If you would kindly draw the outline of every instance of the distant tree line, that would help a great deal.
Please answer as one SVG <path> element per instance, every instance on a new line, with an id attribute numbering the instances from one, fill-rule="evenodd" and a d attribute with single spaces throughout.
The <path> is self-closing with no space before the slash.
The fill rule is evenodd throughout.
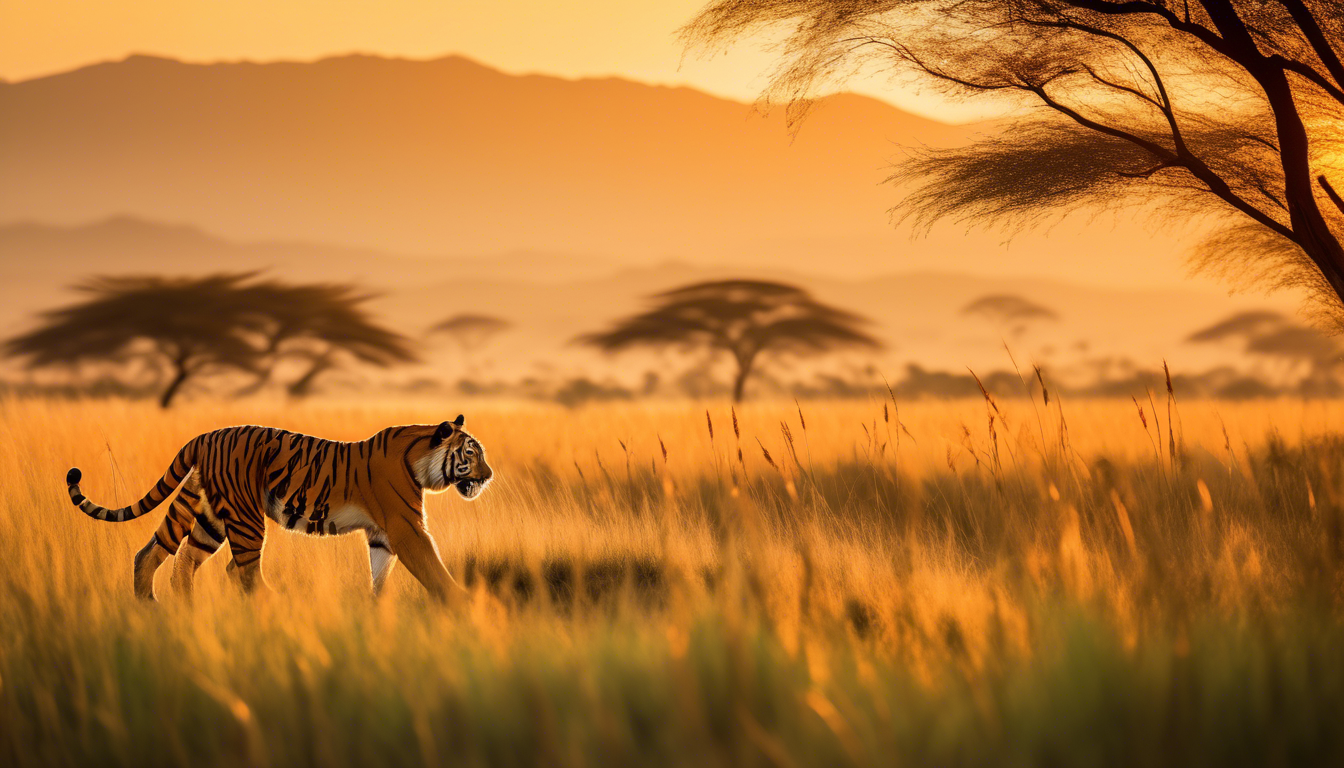
<path id="1" fill-rule="evenodd" d="M 2 353 L 35 368 L 63 367 L 82 370 L 88 387 L 58 387 L 51 391 L 136 394 L 148 385 L 125 382 L 124 374 L 139 367 L 156 373 L 159 403 L 168 408 L 189 384 L 225 373 L 234 378 L 234 397 L 280 386 L 292 397 L 308 396 L 329 373 L 356 364 L 386 367 L 418 361 L 413 340 L 374 321 L 365 307 L 373 295 L 349 285 L 289 283 L 241 273 L 190 277 L 98 277 L 76 287 L 81 299 L 42 314 L 35 329 L 5 342 Z M 650 308 L 575 340 L 611 353 L 640 348 L 705 352 L 704 360 L 679 378 L 648 370 L 641 390 L 578 376 L 549 383 L 529 378 L 515 384 L 479 381 L 464 376 L 455 386 L 464 393 L 539 397 L 569 404 L 649 395 L 666 388 L 693 397 L 728 395 L 740 401 L 754 379 L 758 390 L 802 397 L 861 397 L 888 387 L 872 367 L 840 376 L 817 372 L 812 382 L 778 380 L 760 365 L 771 358 L 815 355 L 846 348 L 875 351 L 881 344 L 865 330 L 866 318 L 819 301 L 803 288 L 769 281 L 729 280 L 691 284 L 650 296 Z M 1277 314 L 1263 311 L 1237 314 L 1192 334 L 1188 342 L 1236 344 L 1263 370 L 1253 377 L 1225 368 L 1177 378 L 1186 393 L 1224 397 L 1340 393 L 1344 361 L 1339 342 Z M 995 393 L 1012 396 L 1022 383 L 1016 372 L 984 371 L 980 376 L 930 371 L 910 363 L 903 378 L 890 383 L 897 395 L 910 398 L 976 396 L 982 382 Z M 1056 321 L 1057 313 L 1020 296 L 994 294 L 980 297 L 960 309 L 963 316 L 980 318 L 1018 339 L 1035 323 Z M 1106 358 L 1091 363 L 1120 366 L 1119 378 L 1100 368 L 1088 379 L 1066 369 L 1056 386 L 1061 393 L 1098 396 L 1142 391 L 1154 376 L 1125 360 Z M 426 333 L 451 338 L 463 362 L 512 325 L 489 315 L 460 313 L 431 326 Z M 733 375 L 726 385 L 711 374 L 717 360 L 731 363 Z M 439 382 L 420 378 L 412 386 L 439 388 Z"/>

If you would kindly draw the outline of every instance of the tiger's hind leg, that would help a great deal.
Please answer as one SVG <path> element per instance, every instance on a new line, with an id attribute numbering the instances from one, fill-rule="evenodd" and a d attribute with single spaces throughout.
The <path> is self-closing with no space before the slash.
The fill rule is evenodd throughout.
<path id="1" fill-rule="evenodd" d="M 235 575 L 244 592 L 252 593 L 258 590 L 271 591 L 262 574 L 261 561 L 265 535 L 264 519 L 253 522 L 242 518 L 234 514 L 223 516 L 226 522 L 226 535 L 232 554 L 232 561 L 229 567 L 231 575 Z"/>
<path id="2" fill-rule="evenodd" d="M 172 581 L 174 590 L 187 599 L 192 598 L 195 575 L 198 569 L 224 545 L 224 534 L 221 526 L 212 533 L 211 520 L 204 523 L 197 523 L 179 549 L 175 560 Z"/>
<path id="3" fill-rule="evenodd" d="M 195 485 L 183 490 L 190 490 L 193 495 L 192 511 L 194 523 L 190 533 L 178 550 L 173 573 L 173 585 L 175 590 L 188 599 L 192 597 L 195 575 L 199 567 L 222 548 L 226 540 L 226 525 L 215 514 L 197 480 Z"/>
<path id="4" fill-rule="evenodd" d="M 193 471 L 184 480 L 183 484 L 168 513 L 147 544 L 135 555 L 133 575 L 134 593 L 141 599 L 154 600 L 153 579 L 158 569 L 168 557 L 176 554 L 185 534 L 192 529 L 196 514 L 196 508 L 201 501 L 199 481 Z"/>

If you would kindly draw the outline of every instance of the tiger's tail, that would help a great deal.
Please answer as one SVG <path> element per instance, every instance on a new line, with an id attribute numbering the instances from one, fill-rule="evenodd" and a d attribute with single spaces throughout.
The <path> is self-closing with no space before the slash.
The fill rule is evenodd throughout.
<path id="1" fill-rule="evenodd" d="M 190 473 L 195 463 L 195 446 L 197 441 L 193 440 L 181 449 L 166 472 L 154 487 L 140 500 L 129 506 L 118 509 L 110 509 L 94 503 L 82 494 L 78 485 L 83 475 L 78 468 L 72 468 L 67 472 L 66 481 L 72 503 L 88 516 L 104 521 L 123 522 L 135 519 L 155 509 L 171 495 Z"/>

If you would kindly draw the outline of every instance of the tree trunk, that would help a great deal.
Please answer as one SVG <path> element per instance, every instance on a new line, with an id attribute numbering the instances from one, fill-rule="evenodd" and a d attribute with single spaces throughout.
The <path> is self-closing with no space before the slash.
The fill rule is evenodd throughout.
<path id="1" fill-rule="evenodd" d="M 1275 118 L 1284 175 L 1284 193 L 1289 215 L 1289 223 L 1298 244 L 1315 264 L 1340 301 L 1344 304 L 1344 248 L 1329 226 L 1315 196 L 1316 191 L 1311 172 L 1309 139 L 1294 97 L 1286 78 L 1279 72 L 1261 79 Z"/>
<path id="2" fill-rule="evenodd" d="M 170 407 L 172 401 L 178 393 L 180 389 L 189 377 L 190 373 L 186 365 L 185 361 L 175 361 L 176 374 L 162 395 L 160 401 L 161 408 L 166 409 Z"/>
<path id="3" fill-rule="evenodd" d="M 1299 104 L 1286 75 L 1280 68 L 1264 59 L 1251 33 L 1232 4 L 1224 1 L 1203 4 L 1217 30 L 1238 53 L 1231 57 L 1245 68 L 1263 89 L 1274 119 L 1281 163 L 1284 174 L 1284 199 L 1294 240 L 1313 262 L 1338 298 L 1344 304 L 1344 246 L 1330 228 L 1316 200 L 1310 160 L 1310 142 Z"/>
<path id="4" fill-rule="evenodd" d="M 299 379 L 288 386 L 288 393 L 291 397 L 300 398 L 304 397 L 311 393 L 314 382 L 318 376 L 335 366 L 331 359 L 332 353 L 330 350 L 315 359 L 307 372 Z"/>
<path id="5" fill-rule="evenodd" d="M 257 377 L 255 381 L 237 390 L 233 393 L 233 397 L 244 397 L 249 396 L 258 392 L 270 382 L 273 376 L 275 365 L 273 364 L 261 372 Z"/>
<path id="6" fill-rule="evenodd" d="M 751 372 L 756 354 L 754 351 L 749 353 L 737 353 L 735 357 L 738 367 L 738 371 L 735 380 L 733 390 L 733 399 L 735 403 L 741 403 L 744 395 L 745 383 Z"/>

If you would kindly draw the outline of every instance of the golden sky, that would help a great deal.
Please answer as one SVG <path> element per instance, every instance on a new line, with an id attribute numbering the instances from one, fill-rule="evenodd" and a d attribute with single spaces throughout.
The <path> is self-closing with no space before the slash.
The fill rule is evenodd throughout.
<path id="1" fill-rule="evenodd" d="M 144 52 L 192 61 L 306 59 L 353 52 L 427 58 L 456 52 L 511 73 L 543 73 L 571 77 L 615 75 L 653 83 L 690 85 L 717 95 L 749 100 L 760 94 L 773 58 L 758 44 L 744 43 L 716 56 L 686 55 L 674 35 L 708 0 L 454 0 L 83 0 L 0 0 L 0 78 L 15 81 Z M 933 96 L 910 93 L 884 82 L 854 83 L 853 90 L 879 96 L 905 109 L 953 122 L 973 116 L 965 106 L 948 105 Z"/>

